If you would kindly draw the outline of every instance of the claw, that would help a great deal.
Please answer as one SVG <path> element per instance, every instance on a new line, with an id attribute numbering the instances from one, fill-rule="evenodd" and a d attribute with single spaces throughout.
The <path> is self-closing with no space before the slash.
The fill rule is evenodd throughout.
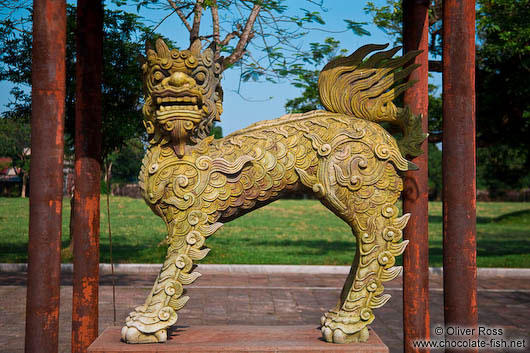
<path id="1" fill-rule="evenodd" d="M 167 341 L 167 329 L 162 329 L 152 334 L 148 334 L 140 332 L 137 328 L 133 327 L 124 326 L 121 331 L 121 338 L 123 342 L 130 343 L 162 343 Z"/>
<path id="2" fill-rule="evenodd" d="M 321 328 L 322 333 L 324 338 L 327 342 L 333 342 L 332 337 L 332 331 L 329 327 L 325 327 L 325 326 Z"/>
<path id="3" fill-rule="evenodd" d="M 327 322 L 321 327 L 321 331 L 324 339 L 326 342 L 340 344 L 350 343 L 357 342 L 365 342 L 369 339 L 369 334 L 368 327 L 363 327 L 360 331 L 350 334 L 347 333 L 339 327 L 344 324 L 333 322 L 333 328 L 327 326 L 332 323 L 332 320 L 327 320 Z"/>
<path id="4" fill-rule="evenodd" d="M 339 329 L 335 329 L 333 333 L 333 342 L 335 343 L 342 344 L 346 343 L 346 335 L 343 331 Z"/>

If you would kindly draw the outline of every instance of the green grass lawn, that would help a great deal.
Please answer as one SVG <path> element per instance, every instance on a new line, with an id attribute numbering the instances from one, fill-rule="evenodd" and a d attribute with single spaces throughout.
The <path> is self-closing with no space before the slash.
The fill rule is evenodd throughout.
<path id="1" fill-rule="evenodd" d="M 350 264 L 354 255 L 355 243 L 349 227 L 315 200 L 281 200 L 226 224 L 205 243 L 212 250 L 202 263 L 289 264 L 318 264 L 341 265 Z M 530 203 L 498 203 L 477 203 L 478 266 L 483 267 L 530 267 Z M 113 238 L 113 251 L 115 262 L 126 263 L 161 263 L 165 254 L 165 245 L 161 245 L 165 235 L 165 227 L 163 221 L 152 213 L 142 200 L 120 197 L 111 197 L 111 215 Z M 29 200 L 17 198 L 0 198 L 0 262 L 26 262 Z M 442 266 L 442 206 L 440 202 L 431 202 L 429 214 L 430 266 Z M 101 235 L 101 262 L 109 262 L 109 246 L 105 202 L 102 198 Z M 63 247 L 68 245 L 69 200 L 65 199 L 63 211 Z M 65 256 L 64 262 L 72 260 Z"/>

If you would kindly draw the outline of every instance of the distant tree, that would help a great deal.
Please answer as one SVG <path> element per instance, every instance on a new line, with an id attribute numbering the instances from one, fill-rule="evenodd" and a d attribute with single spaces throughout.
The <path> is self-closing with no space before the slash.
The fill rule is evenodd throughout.
<path id="1" fill-rule="evenodd" d="M 487 188 L 495 195 L 503 190 L 530 187 L 530 177 L 528 173 L 530 166 L 530 87 L 528 83 L 530 74 L 530 0 L 479 0 L 480 6 L 477 12 L 477 31 L 478 37 L 476 82 L 477 92 L 477 174 L 478 187 Z"/>
<path id="2" fill-rule="evenodd" d="M 137 182 L 138 175 L 141 165 L 142 159 L 145 153 L 145 143 L 140 139 L 135 137 L 126 141 L 123 147 L 109 155 L 108 159 L 111 169 L 109 173 L 113 182 Z"/>
<path id="3" fill-rule="evenodd" d="M 442 152 L 436 145 L 431 143 L 432 144 L 428 144 L 428 178 L 429 200 L 436 200 L 441 197 L 442 189 Z"/>
<path id="4" fill-rule="evenodd" d="M 293 86 L 302 89 L 301 96 L 289 100 L 284 104 L 288 113 L 302 113 L 319 109 L 324 109 L 319 100 L 318 85 L 318 79 L 321 68 L 332 59 L 337 56 L 346 54 L 346 49 L 339 49 L 340 42 L 330 37 L 324 39 L 324 43 L 310 43 L 311 55 L 300 54 L 301 62 L 293 64 L 283 69 L 280 74 L 291 79 Z"/>
<path id="5" fill-rule="evenodd" d="M 506 190 L 515 190 L 530 187 L 530 175 L 528 172 L 530 165 L 530 151 L 527 144 L 522 143 L 518 145 L 503 143 L 499 143 L 477 148 L 477 188 L 489 190 L 493 196 L 497 196 L 501 194 Z"/>
<path id="6" fill-rule="evenodd" d="M 219 139 L 223 137 L 223 132 L 222 127 L 215 122 L 211 130 L 211 132 L 210 134 L 214 136 L 215 139 Z"/>
<path id="7" fill-rule="evenodd" d="M 102 106 L 102 153 L 103 159 L 123 146 L 128 139 L 141 136 L 144 132 L 141 110 L 142 102 L 142 83 L 137 56 L 143 49 L 146 38 L 153 36 L 150 29 L 145 26 L 139 16 L 121 11 L 106 10 L 104 21 Z M 13 99 L 7 107 L 12 115 L 31 116 L 31 98 L 28 92 L 31 85 L 31 60 L 32 38 L 31 31 L 16 29 L 21 26 L 31 29 L 31 13 L 18 21 L 18 27 L 14 26 L 13 22 L 5 20 L 0 22 L 0 80 L 6 80 L 16 85 L 11 92 Z M 69 5 L 67 9 L 66 107 L 65 133 L 67 150 L 73 150 L 75 132 L 75 72 L 76 50 L 75 38 L 76 26 L 76 8 Z"/>
<path id="8" fill-rule="evenodd" d="M 517 145 L 521 142 L 525 142 L 526 146 L 530 146 L 529 138 L 530 128 L 530 87 L 528 83 L 530 76 L 530 0 L 479 0 L 480 6 L 477 12 L 477 32 L 479 40 L 479 45 L 477 51 L 477 121 L 478 127 L 477 138 L 481 145 L 485 145 L 501 143 L 508 145 Z"/>
<path id="9" fill-rule="evenodd" d="M 30 149 L 30 126 L 27 117 L 18 117 L 11 115 L 8 113 L 4 113 L 0 120 L 0 157 L 8 157 L 12 159 L 12 163 L 9 167 L 13 167 L 15 171 L 22 181 L 21 197 L 26 197 L 26 189 L 29 172 L 29 164 L 31 152 Z"/>
<path id="10" fill-rule="evenodd" d="M 321 11 L 326 11 L 323 0 L 306 0 L 303 8 L 296 9 L 289 6 L 290 2 L 286 0 L 263 1 L 259 0 L 112 0 L 117 5 L 135 5 L 140 14 L 143 8 L 165 10 L 167 14 L 162 21 L 175 16 L 189 35 L 189 41 L 181 46 L 185 47 L 199 38 L 204 48 L 215 41 L 215 58 L 223 57 L 223 69 L 235 68 L 240 72 L 242 80 L 261 80 L 276 81 L 283 77 L 279 72 L 300 61 L 304 54 L 309 55 L 310 51 L 302 49 L 300 40 L 311 30 L 326 30 L 324 20 L 321 15 Z M 363 27 L 365 23 L 345 20 L 345 28 L 356 33 L 368 33 Z"/>
<path id="11" fill-rule="evenodd" d="M 382 6 L 376 6 L 373 2 L 368 1 L 364 9 L 366 13 L 372 14 L 373 22 L 382 30 L 389 35 L 394 38 L 394 44 L 398 45 L 402 45 L 403 40 L 402 29 L 403 9 L 402 4 L 403 0 L 386 0 L 386 4 Z M 436 57 L 440 57 L 442 52 L 441 50 L 442 30 L 442 0 L 430 0 L 429 17 L 429 53 Z M 429 71 L 437 72 L 441 72 L 441 61 L 429 60 Z"/>
<path id="12" fill-rule="evenodd" d="M 139 140 L 145 134 L 142 122 L 142 80 L 139 65 L 136 59 L 139 53 L 143 51 L 146 39 L 156 37 L 149 28 L 144 25 L 141 17 L 122 11 L 105 10 L 103 34 L 102 111 L 102 164 L 105 171 L 104 176 L 108 175 L 112 166 L 111 157 L 123 148 L 129 148 L 126 142 L 133 138 Z M 14 100 L 8 104 L 8 114 L 12 116 L 31 116 L 31 96 L 27 93 L 31 83 L 32 20 L 31 16 L 32 8 L 28 7 L 16 7 L 17 11 L 27 13 L 14 19 L 6 15 L 0 22 L 0 80 L 8 80 L 16 86 L 10 91 Z M 76 43 L 75 34 L 77 29 L 76 8 L 68 4 L 67 11 L 66 85 L 65 148 L 65 155 L 73 155 L 75 128 L 75 89 Z M 19 1 L 6 1 L 13 10 Z M 64 254 L 71 254 L 72 246 L 71 241 Z M 71 222 L 75 205 L 72 200 L 70 220 Z M 136 165 L 141 163 L 141 156 L 137 157 Z M 1 16 L 7 14 L 0 11 Z M 26 138 L 29 140 L 29 130 Z"/>

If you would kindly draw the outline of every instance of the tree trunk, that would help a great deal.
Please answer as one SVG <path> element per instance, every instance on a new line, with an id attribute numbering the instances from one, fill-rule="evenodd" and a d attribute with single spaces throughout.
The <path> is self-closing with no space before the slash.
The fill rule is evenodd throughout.
<path id="1" fill-rule="evenodd" d="M 27 173 L 23 171 L 22 174 L 22 183 L 21 198 L 26 198 L 27 179 Z"/>

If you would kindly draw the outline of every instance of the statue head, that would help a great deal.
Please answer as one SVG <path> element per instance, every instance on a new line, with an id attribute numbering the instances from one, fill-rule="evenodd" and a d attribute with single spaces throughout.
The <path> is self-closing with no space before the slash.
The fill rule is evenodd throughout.
<path id="1" fill-rule="evenodd" d="M 147 58 L 144 58 L 142 67 L 145 98 L 143 110 L 144 118 L 144 123 L 152 144 L 170 144 L 174 149 L 177 156 L 182 157 L 185 153 L 186 145 L 193 145 L 209 135 L 214 121 L 221 121 L 223 92 L 220 83 L 222 69 L 221 62 L 214 60 L 214 51 L 211 47 L 202 51 L 200 40 L 196 40 L 187 50 L 169 49 L 163 40 L 157 39 L 155 49 L 147 47 L 146 52 Z"/>

